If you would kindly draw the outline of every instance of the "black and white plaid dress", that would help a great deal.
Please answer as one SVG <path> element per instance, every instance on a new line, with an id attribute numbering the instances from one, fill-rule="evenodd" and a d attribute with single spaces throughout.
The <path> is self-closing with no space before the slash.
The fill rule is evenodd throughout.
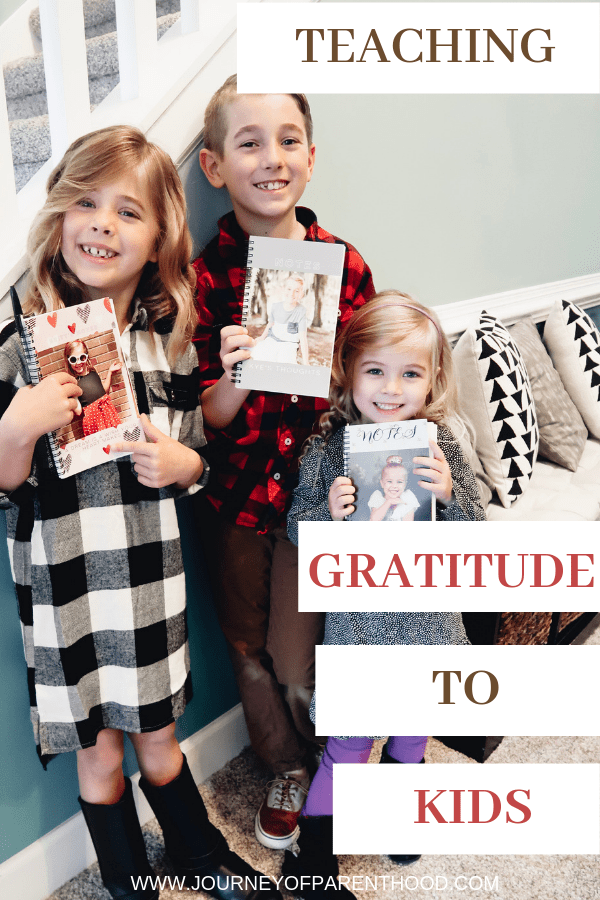
<path id="1" fill-rule="evenodd" d="M 185 603 L 187 599 L 174 497 L 188 492 L 170 488 L 152 489 L 139 484 L 128 456 L 61 480 L 43 464 L 44 451 L 36 447 L 32 470 L 26 482 L 9 495 L 0 493 L 0 506 L 6 509 L 9 554 L 17 594 L 28 674 L 32 724 L 41 756 L 93 746 L 101 729 L 108 727 L 136 733 L 156 730 L 174 721 L 182 713 L 191 694 Z M 138 306 L 132 323 L 122 335 L 124 355 L 132 376 L 139 407 L 160 430 L 196 450 L 205 444 L 198 394 L 199 376 L 196 353 L 190 345 L 171 370 L 164 352 L 169 334 L 149 333 L 145 310 Z M 0 333 L 0 416 L 4 413 L 17 389 L 29 382 L 20 340 L 12 323 Z M 193 494 L 209 477 L 206 468 L 199 483 L 188 489 Z"/>

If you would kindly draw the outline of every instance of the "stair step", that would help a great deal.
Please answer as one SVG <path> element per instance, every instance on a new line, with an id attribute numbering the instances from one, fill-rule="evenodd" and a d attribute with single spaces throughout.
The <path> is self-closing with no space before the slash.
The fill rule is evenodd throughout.
<path id="1" fill-rule="evenodd" d="M 116 23 L 115 4 L 114 0 L 84 0 L 83 7 L 86 38 L 96 37 L 116 31 Z M 157 0 L 156 6 L 157 12 L 157 18 L 170 14 L 179 13 L 180 9 L 180 0 Z M 35 38 L 41 43 L 41 32 L 39 10 L 34 10 L 31 14 L 29 19 L 30 29 Z"/>
<path id="2" fill-rule="evenodd" d="M 14 171 L 16 190 L 18 191 L 22 189 L 30 180 L 45 162 L 41 160 L 33 163 L 27 163 L 16 165 L 14 167 Z"/>
<path id="3" fill-rule="evenodd" d="M 17 121 L 10 124 L 10 135 L 16 187 L 18 191 L 23 187 L 51 155 L 51 148 L 48 115 L 42 115 Z"/>
<path id="4" fill-rule="evenodd" d="M 51 151 L 43 57 L 41 53 L 31 57 L 14 61 L 4 66 L 4 70 L 11 145 L 17 190 L 21 189 L 50 157 Z M 101 29 L 108 23 L 112 23 L 110 32 L 97 33 L 86 40 L 87 62 L 91 110 L 117 86 L 119 79 L 117 39 L 114 16 L 114 0 L 89 0 L 83 4 L 86 18 L 86 35 L 88 31 L 88 17 L 93 21 L 89 29 Z M 157 0 L 157 12 L 167 11 L 157 19 L 157 36 L 158 40 L 179 18 L 179 0 Z M 113 12 L 110 18 L 110 6 Z"/>
<path id="5" fill-rule="evenodd" d="M 45 90 L 45 83 L 43 57 L 41 53 L 34 56 L 15 60 L 6 64 L 3 68 L 4 74 L 6 98 L 10 100 L 29 95 Z"/>
<path id="6" fill-rule="evenodd" d="M 47 107 L 43 55 L 39 54 L 35 56 L 14 61 L 4 66 L 4 74 L 9 120 L 27 118 L 47 113 Z M 90 101 L 93 106 L 98 104 L 112 89 L 118 81 L 118 53 L 116 32 L 91 38 L 86 41 L 88 75 L 90 82 Z M 157 22 L 157 35 L 159 39 L 180 18 L 178 13 L 162 16 Z M 106 92 L 99 94 L 93 84 L 94 80 L 114 75 L 117 77 Z"/>

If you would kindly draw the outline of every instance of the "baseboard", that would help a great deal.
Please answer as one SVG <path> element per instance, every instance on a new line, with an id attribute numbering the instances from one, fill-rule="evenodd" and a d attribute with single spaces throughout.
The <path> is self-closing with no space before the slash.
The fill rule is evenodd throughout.
<path id="1" fill-rule="evenodd" d="M 43 900 L 93 862 L 96 857 L 81 813 L 78 813 L 26 848 L 0 865 L 0 897 L 22 900 Z M 195 779 L 199 783 L 205 780 L 239 753 L 249 742 L 241 704 L 233 708 L 181 743 Z M 132 779 L 134 792 L 140 820 L 143 824 L 154 816 L 138 786 L 139 776 L 138 772 Z"/>
<path id="2" fill-rule="evenodd" d="M 465 330 L 476 322 L 478 315 L 483 309 L 499 318 L 505 326 L 509 326 L 525 315 L 532 316 L 536 322 L 544 320 L 557 299 L 570 300 L 583 308 L 600 304 L 600 273 L 583 276 L 537 285 L 433 307 L 439 315 L 443 327 L 451 342 L 457 339 Z"/>

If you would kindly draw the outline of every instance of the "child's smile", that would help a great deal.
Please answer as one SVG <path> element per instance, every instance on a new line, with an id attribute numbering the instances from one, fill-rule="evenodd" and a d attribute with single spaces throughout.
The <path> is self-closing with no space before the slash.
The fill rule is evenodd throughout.
<path id="1" fill-rule="evenodd" d="M 110 295 L 117 306 L 128 307 L 135 294 L 142 272 L 147 262 L 156 260 L 156 243 L 158 228 L 149 192 L 133 173 L 92 190 L 66 211 L 63 221 L 61 249 L 65 261 L 70 269 L 88 289 L 91 300 Z"/>
<path id="2" fill-rule="evenodd" d="M 83 252 L 95 258 L 111 258 L 117 255 L 115 251 L 111 250 L 106 246 L 95 244 L 83 244 L 81 248 Z"/>
<path id="3" fill-rule="evenodd" d="M 304 118 L 293 98 L 286 94 L 264 95 L 248 95 L 242 94 L 232 100 L 226 108 L 227 128 L 222 157 L 209 151 L 204 164 L 205 170 L 214 187 L 227 186 L 237 219 L 242 228 L 249 233 L 264 234 L 266 230 L 283 229 L 286 237 L 299 236 L 288 232 L 296 226 L 295 207 L 312 175 L 314 160 L 314 145 L 308 146 Z"/>
<path id="4" fill-rule="evenodd" d="M 283 289 L 283 294 L 284 302 L 287 307 L 296 307 L 301 301 L 304 295 L 304 287 L 299 283 L 290 279 L 285 285 Z"/>
<path id="5" fill-rule="evenodd" d="M 71 352 L 68 358 L 69 365 L 73 373 L 79 377 L 87 375 L 90 370 L 89 355 L 85 347 L 82 343 L 74 343 L 71 349 Z"/>
<path id="6" fill-rule="evenodd" d="M 397 500 L 401 497 L 404 492 L 406 484 L 406 474 L 388 475 L 381 479 L 381 485 L 386 499 Z"/>
<path id="7" fill-rule="evenodd" d="M 262 182 L 254 186 L 263 191 L 274 192 L 279 191 L 285 188 L 290 183 L 287 181 L 280 180 L 276 181 Z"/>
<path id="8" fill-rule="evenodd" d="M 431 369 L 429 353 L 422 349 L 412 349 L 405 351 L 374 348 L 362 352 L 357 358 L 353 375 L 352 394 L 354 403 L 361 415 L 364 422 L 382 423 L 388 421 L 403 421 L 421 416 L 431 387 Z"/>

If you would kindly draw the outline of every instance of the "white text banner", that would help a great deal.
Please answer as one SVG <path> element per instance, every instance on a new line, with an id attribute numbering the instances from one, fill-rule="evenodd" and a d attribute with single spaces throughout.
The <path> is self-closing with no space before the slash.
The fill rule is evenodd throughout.
<path id="1" fill-rule="evenodd" d="M 600 766 L 593 764 L 500 764 L 480 766 L 465 764 L 390 766 L 364 765 L 337 765 L 334 769 L 334 852 L 338 854 L 586 854 L 597 854 L 599 850 L 598 794 Z"/>
<path id="2" fill-rule="evenodd" d="M 600 522 L 410 522 L 299 522 L 299 610 L 304 611 L 479 611 L 493 609 L 507 611 L 598 611 L 600 578 L 597 564 L 600 533 Z"/>
<path id="3" fill-rule="evenodd" d="M 543 735 L 570 736 L 600 734 L 600 704 L 589 701 L 596 691 L 600 669 L 600 646 L 490 646 L 406 645 L 384 646 L 317 646 L 316 651 L 316 730 L 318 734 L 349 735 Z"/>
<path id="4" fill-rule="evenodd" d="M 600 3 L 543 3 L 523 2 L 493 3 L 300 3 L 238 3 L 238 90 L 248 93 L 469 93 L 598 93 L 600 89 L 599 58 Z"/>

